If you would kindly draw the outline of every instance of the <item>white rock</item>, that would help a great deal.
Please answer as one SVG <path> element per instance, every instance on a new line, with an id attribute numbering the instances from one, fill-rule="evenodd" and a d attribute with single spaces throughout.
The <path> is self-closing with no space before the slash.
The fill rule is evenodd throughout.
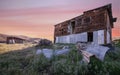
<path id="1" fill-rule="evenodd" d="M 47 58 L 51 58 L 53 55 L 53 50 L 49 49 L 43 49 L 43 53 L 46 57 Z"/>
<path id="2" fill-rule="evenodd" d="M 36 54 L 41 54 L 42 52 L 41 48 L 40 50 L 39 48 L 36 52 Z"/>
<path id="3" fill-rule="evenodd" d="M 55 55 L 67 54 L 70 50 L 68 49 L 64 49 L 62 50 L 57 50 L 55 51 Z"/>
<path id="4" fill-rule="evenodd" d="M 54 55 L 59 55 L 68 53 L 70 50 L 68 49 L 55 50 L 55 51 L 51 49 L 41 49 L 43 50 L 38 49 L 36 52 L 36 54 L 42 54 L 43 53 L 46 58 L 50 58 Z"/>

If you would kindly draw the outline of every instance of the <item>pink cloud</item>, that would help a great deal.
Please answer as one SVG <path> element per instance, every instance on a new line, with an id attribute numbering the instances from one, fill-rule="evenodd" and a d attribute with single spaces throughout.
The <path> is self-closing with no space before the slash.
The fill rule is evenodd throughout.
<path id="1" fill-rule="evenodd" d="M 89 2 L 83 1 L 78 1 L 78 0 L 75 2 L 71 0 L 71 1 L 74 2 L 69 4 L 69 1 L 67 2 L 68 4 L 58 5 L 54 5 L 53 3 L 53 6 L 42 7 L 38 6 L 34 7 L 30 6 L 31 7 L 26 7 L 24 8 L 25 5 L 24 4 L 23 8 L 15 9 L 0 9 L 0 32 L 10 34 L 20 34 L 33 36 L 40 37 L 45 37 L 52 38 L 53 36 L 54 30 L 54 26 L 57 23 L 59 23 L 68 19 L 70 19 L 79 15 L 85 11 L 90 9 L 95 8 L 98 6 L 102 5 L 108 3 L 106 0 L 104 4 L 104 1 L 96 1 L 94 4 L 94 0 Z M 114 4 L 113 8 L 114 6 L 113 16 L 118 17 L 118 19 L 116 23 L 115 24 L 115 28 L 113 30 L 113 36 L 120 36 L 120 29 L 119 31 L 120 25 L 120 18 L 119 11 L 116 9 L 119 8 L 115 6 L 118 6 Z M 13 6 L 18 5 L 16 4 L 12 6 L 15 7 Z M 64 1 L 62 0 L 63 2 L 64 4 Z M 22 7 L 22 6 L 18 6 L 21 7 Z M 101 2 L 103 3 L 100 3 Z"/>
<path id="2" fill-rule="evenodd" d="M 15 16 L 20 16 L 33 15 L 43 15 L 41 14 L 48 15 L 53 15 L 66 14 L 76 13 L 80 13 L 84 11 L 83 10 L 69 9 L 71 8 L 67 9 L 63 9 L 59 7 L 57 8 L 36 8 L 22 9 L 16 9 L 6 10 L 2 10 L 1 8 L 0 13 L 0 17 L 4 17 Z"/>

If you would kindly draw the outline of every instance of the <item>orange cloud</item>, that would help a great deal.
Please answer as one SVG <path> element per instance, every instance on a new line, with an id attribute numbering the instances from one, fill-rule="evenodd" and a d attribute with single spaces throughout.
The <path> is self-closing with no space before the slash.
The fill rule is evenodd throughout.
<path id="1" fill-rule="evenodd" d="M 113 34 L 112 32 L 113 37 L 120 37 L 120 30 L 118 29 L 113 29 Z"/>

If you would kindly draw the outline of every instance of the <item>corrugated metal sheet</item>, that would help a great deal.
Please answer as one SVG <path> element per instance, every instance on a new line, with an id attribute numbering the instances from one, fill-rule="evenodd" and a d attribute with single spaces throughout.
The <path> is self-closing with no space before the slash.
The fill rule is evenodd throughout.
<path id="1" fill-rule="evenodd" d="M 88 41 L 88 37 L 87 32 L 83 32 L 85 33 L 75 34 L 73 34 L 65 36 L 56 37 L 56 43 L 75 43 L 79 41 L 82 42 L 87 42 Z M 94 31 L 93 34 L 93 42 L 96 44 L 104 44 L 104 30 L 100 30 L 98 31 Z"/>
<path id="2" fill-rule="evenodd" d="M 86 42 L 87 42 L 87 32 L 83 32 L 85 33 L 75 34 L 73 34 L 65 36 L 56 37 L 56 43 L 76 43 L 77 41 Z"/>

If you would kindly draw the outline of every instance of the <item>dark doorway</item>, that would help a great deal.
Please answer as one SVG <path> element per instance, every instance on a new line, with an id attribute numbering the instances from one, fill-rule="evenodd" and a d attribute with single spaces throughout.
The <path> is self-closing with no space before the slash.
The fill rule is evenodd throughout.
<path id="1" fill-rule="evenodd" d="M 88 42 L 93 42 L 93 32 L 88 32 Z"/>
<path id="2" fill-rule="evenodd" d="M 72 29 L 72 33 L 74 33 L 75 29 L 75 21 L 72 21 L 71 24 Z"/>

